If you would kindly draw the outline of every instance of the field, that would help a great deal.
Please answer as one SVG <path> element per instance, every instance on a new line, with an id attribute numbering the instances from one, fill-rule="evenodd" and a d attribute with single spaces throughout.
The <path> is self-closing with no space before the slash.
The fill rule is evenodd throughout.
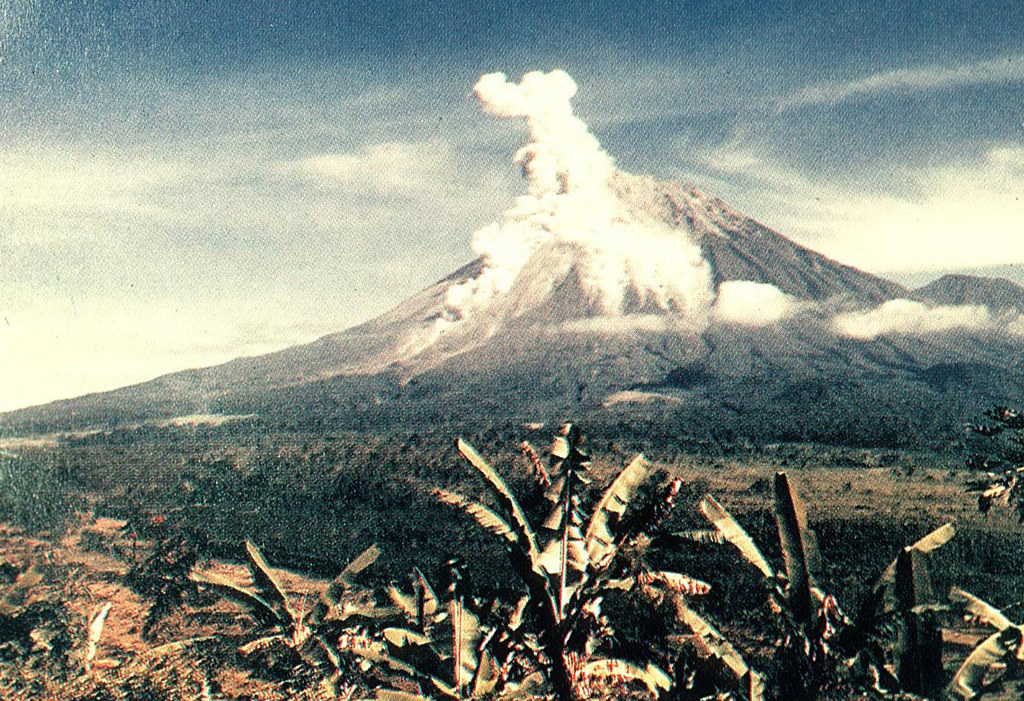
<path id="1" fill-rule="evenodd" d="M 0 477 L 0 586 L 6 587 L 0 658 L 1 698 L 133 699 L 212 698 L 234 699 L 443 697 L 446 692 L 371 655 L 341 653 L 340 673 L 329 689 L 323 673 L 282 636 L 257 645 L 273 628 L 257 612 L 188 579 L 193 567 L 257 593 L 260 586 L 247 567 L 246 540 L 258 546 L 294 610 L 309 611 L 337 574 L 374 543 L 382 554 L 358 576 L 361 605 L 393 609 L 387 587 L 424 596 L 409 572 L 422 572 L 449 613 L 475 610 L 483 629 L 497 630 L 525 589 L 496 537 L 438 499 L 437 488 L 497 507 L 485 484 L 455 449 L 460 434 L 490 461 L 520 499 L 531 522 L 540 523 L 547 507 L 519 445 L 526 438 L 544 455 L 555 427 L 473 426 L 419 433 L 299 433 L 265 427 L 251 416 L 222 424 L 199 420 L 4 443 Z M 930 587 L 937 595 L 930 613 L 941 627 L 943 675 L 948 679 L 987 630 L 945 599 L 952 586 L 967 590 L 1015 616 L 1024 578 L 1024 532 L 1009 509 L 979 514 L 961 448 L 940 452 L 911 452 L 792 444 L 701 447 L 597 430 L 589 436 L 592 485 L 581 493 L 580 509 L 589 514 L 604 489 L 641 448 L 650 460 L 652 477 L 636 493 L 639 506 L 655 504 L 676 479 L 675 505 L 648 534 L 653 544 L 614 576 L 648 584 L 607 596 L 586 654 L 628 662 L 633 670 L 652 659 L 672 677 L 671 698 L 748 698 L 735 682 L 699 671 L 708 652 L 694 644 L 694 632 L 669 624 L 668 598 L 654 599 L 655 584 L 634 574 L 638 562 L 651 572 L 681 572 L 712 587 L 687 605 L 716 626 L 754 669 L 777 668 L 781 638 L 756 571 L 726 543 L 706 542 L 709 523 L 696 507 L 710 492 L 745 528 L 778 572 L 786 559 L 773 510 L 775 473 L 783 471 L 807 507 L 808 524 L 816 533 L 822 561 L 814 577 L 852 619 L 871 590 L 871 584 L 904 547 L 949 521 L 956 525 L 956 537 L 927 556 Z M 844 671 L 840 678 L 817 681 L 816 698 L 884 697 Z M 615 687 L 594 683 L 574 696 L 647 698 L 646 682 L 619 673 Z M 548 683 L 531 686 L 528 663 L 517 661 L 510 678 L 522 683 L 519 699 L 562 693 Z M 381 644 L 372 615 L 343 634 Z M 113 603 L 91 648 L 88 624 L 108 601 Z M 800 698 L 785 691 L 777 670 L 765 692 L 766 698 Z M 1015 698 L 1012 684 L 985 694 L 986 699 Z M 891 621 L 878 635 L 889 640 L 904 634 Z M 17 590 L 26 572 L 40 572 L 41 579 Z M 713 680 L 686 690 L 683 679 Z M 468 699 L 470 691 L 456 684 L 455 695 Z"/>

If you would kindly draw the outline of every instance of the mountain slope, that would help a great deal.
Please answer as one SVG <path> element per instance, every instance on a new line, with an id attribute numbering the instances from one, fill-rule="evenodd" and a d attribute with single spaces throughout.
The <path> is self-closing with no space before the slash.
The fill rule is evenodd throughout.
<path id="1" fill-rule="evenodd" d="M 932 282 L 913 291 L 914 298 L 940 305 L 975 305 L 986 306 L 993 310 L 1011 310 L 1024 311 L 1024 287 L 1004 278 L 989 278 L 970 275 L 947 274 Z"/>
<path id="2" fill-rule="evenodd" d="M 676 228 L 692 232 L 712 270 L 716 287 L 720 282 L 747 280 L 774 285 L 785 293 L 801 299 L 822 300 L 844 296 L 861 305 L 875 304 L 906 295 L 907 291 L 902 285 L 839 263 L 800 245 L 733 209 L 717 197 L 710 196 L 692 187 L 619 172 L 616 177 L 617 193 L 632 206 L 652 212 L 658 218 Z"/>

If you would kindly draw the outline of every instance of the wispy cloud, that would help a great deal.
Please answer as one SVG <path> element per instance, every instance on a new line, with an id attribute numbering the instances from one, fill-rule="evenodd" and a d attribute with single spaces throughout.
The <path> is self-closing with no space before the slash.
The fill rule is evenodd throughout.
<path id="1" fill-rule="evenodd" d="M 382 192 L 431 193 L 439 179 L 455 181 L 457 167 L 454 155 L 446 144 L 387 142 L 366 147 L 354 152 L 342 153 L 327 153 L 308 157 L 285 164 L 282 169 L 287 174 L 314 181 L 327 186 L 367 188 Z"/>
<path id="2" fill-rule="evenodd" d="M 779 110 L 783 110 L 815 105 L 833 105 L 884 94 L 910 94 L 933 90 L 985 84 L 1024 83 L 1024 55 L 1010 55 L 995 59 L 953 66 L 928 66 L 898 69 L 877 73 L 861 78 L 839 82 L 817 84 L 802 89 L 780 100 L 778 104 Z"/>

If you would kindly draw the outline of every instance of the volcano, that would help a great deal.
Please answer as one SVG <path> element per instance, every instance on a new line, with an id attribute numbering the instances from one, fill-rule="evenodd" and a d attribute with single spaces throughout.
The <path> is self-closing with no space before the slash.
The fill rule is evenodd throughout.
<path id="1" fill-rule="evenodd" d="M 577 86 L 566 73 L 529 73 L 517 84 L 496 73 L 482 77 L 474 91 L 484 110 L 501 118 L 525 118 L 532 140 L 514 156 L 526 178 L 526 191 L 498 221 L 472 235 L 475 259 L 380 317 L 307 344 L 210 368 L 174 373 L 140 385 L 10 413 L 0 418 L 5 432 L 108 426 L 191 413 L 252 413 L 292 425 L 387 426 L 451 422 L 467 415 L 522 421 L 570 416 L 614 424 L 655 416 L 670 430 L 715 431 L 764 439 L 872 443 L 936 440 L 991 403 L 1014 401 L 1024 389 L 1020 355 L 1024 292 L 1010 283 L 950 278 L 916 291 L 840 263 L 800 245 L 694 187 L 621 172 L 570 107 Z"/>

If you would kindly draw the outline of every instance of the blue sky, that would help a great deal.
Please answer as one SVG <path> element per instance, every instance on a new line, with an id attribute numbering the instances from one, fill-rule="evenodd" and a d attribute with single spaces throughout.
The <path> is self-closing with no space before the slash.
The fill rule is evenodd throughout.
<path id="1" fill-rule="evenodd" d="M 482 72 L 566 69 L 580 86 L 576 109 L 624 169 L 690 182 L 805 244 L 851 264 L 917 285 L 951 270 L 985 271 L 1024 279 L 1024 108 L 1024 4 L 1017 2 L 847 2 L 832 8 L 797 2 L 485 2 L 481 3 L 96 1 L 0 0 L 0 410 L 137 382 L 170 371 L 272 350 L 347 327 L 379 313 L 468 260 L 471 233 L 503 211 L 522 187 L 510 157 L 525 137 L 524 125 L 487 118 L 469 96 Z"/>

